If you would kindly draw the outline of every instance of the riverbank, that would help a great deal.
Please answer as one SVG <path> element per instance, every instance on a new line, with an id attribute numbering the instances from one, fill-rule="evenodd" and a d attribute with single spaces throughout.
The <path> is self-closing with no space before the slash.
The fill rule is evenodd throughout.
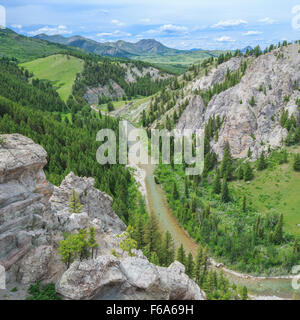
<path id="1" fill-rule="evenodd" d="M 164 192 L 160 185 L 155 184 L 154 175 L 155 165 L 138 165 L 139 177 L 145 177 L 145 181 L 144 185 L 148 210 L 154 213 L 158 219 L 160 227 L 163 232 L 168 231 L 172 234 L 176 248 L 182 243 L 187 252 L 191 252 L 195 257 L 197 253 L 198 245 L 179 224 L 173 214 L 170 212 Z M 251 294 L 256 297 L 257 300 L 270 300 L 291 299 L 293 295 L 294 291 L 292 287 L 292 279 L 296 276 L 289 275 L 269 277 L 258 276 L 254 276 L 237 272 L 229 269 L 224 265 L 210 258 L 210 265 L 218 272 L 223 271 L 230 282 L 239 285 L 246 286 Z M 140 174 L 143 170 L 144 174 Z"/>

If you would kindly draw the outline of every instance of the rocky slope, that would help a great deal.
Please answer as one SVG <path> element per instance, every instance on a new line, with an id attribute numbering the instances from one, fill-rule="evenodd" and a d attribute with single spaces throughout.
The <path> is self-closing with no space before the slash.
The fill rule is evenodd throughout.
<path id="1" fill-rule="evenodd" d="M 206 108 L 201 97 L 193 94 L 190 90 L 186 91 L 190 102 L 176 126 L 180 129 L 189 128 L 196 130 L 204 128 L 210 117 L 219 116 L 225 120 L 219 134 L 218 143 L 212 142 L 213 150 L 221 157 L 225 143 L 229 141 L 233 157 L 238 158 L 246 157 L 249 147 L 256 159 L 263 150 L 267 150 L 269 146 L 273 148 L 280 146 L 287 135 L 287 130 L 280 126 L 279 121 L 283 110 L 288 110 L 290 117 L 293 113 L 299 122 L 299 111 L 296 104 L 296 99 L 300 97 L 300 55 L 299 51 L 300 46 L 295 44 L 278 49 L 254 59 L 247 68 L 246 73 L 239 84 L 213 97 Z M 234 58 L 215 69 L 206 77 L 188 84 L 186 88 L 194 90 L 198 89 L 203 90 L 213 86 L 216 81 L 220 81 L 228 68 L 232 71 L 240 64 L 239 58 Z M 253 96 L 256 105 L 251 106 L 250 102 Z"/>
<path id="2" fill-rule="evenodd" d="M 135 64 L 129 63 L 123 63 L 119 65 L 124 69 L 125 73 L 124 81 L 129 84 L 136 83 L 141 78 L 149 77 L 151 81 L 166 80 L 171 77 L 171 75 L 156 68 L 149 66 L 145 66 L 138 68 Z M 83 97 L 90 105 L 98 105 L 99 97 L 106 97 L 115 100 L 121 99 L 123 97 L 127 95 L 124 90 L 119 84 L 112 80 L 110 80 L 106 85 L 102 86 L 88 88 L 86 92 Z"/>
<path id="3" fill-rule="evenodd" d="M 140 251 L 136 251 L 136 257 L 130 257 L 119 248 L 119 241 L 115 236 L 125 230 L 126 226 L 117 216 L 112 209 L 112 199 L 107 195 L 94 188 L 94 178 L 80 178 L 71 173 L 65 178 L 60 187 L 53 187 L 46 179 L 43 171 L 47 155 L 44 149 L 27 138 L 18 134 L 0 136 L 4 141 L 0 146 L 0 263 L 6 268 L 7 288 L 20 287 L 25 287 L 37 281 L 50 282 L 55 282 L 58 293 L 65 299 L 190 299 L 205 300 L 205 295 L 197 285 L 185 275 L 183 266 L 177 262 L 173 263 L 168 269 L 155 266 L 148 261 Z M 82 261 L 75 261 L 67 271 L 57 252 L 58 242 L 63 239 L 63 233 L 78 232 L 78 230 L 95 226 L 97 241 L 99 245 L 98 256 L 94 259 Z M 81 214 L 73 214 L 69 212 L 68 200 L 73 190 L 78 193 L 83 206 Z M 15 295 L 8 290 L 0 290 L 0 296 L 13 299 L 24 299 L 26 292 L 21 290 Z M 111 255 L 112 248 L 118 252 L 120 258 Z"/>

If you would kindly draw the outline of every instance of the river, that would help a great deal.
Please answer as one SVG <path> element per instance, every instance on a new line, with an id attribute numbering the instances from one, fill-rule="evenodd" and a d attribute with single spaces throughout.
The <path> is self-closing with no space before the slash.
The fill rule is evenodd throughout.
<path id="1" fill-rule="evenodd" d="M 147 197 L 147 204 L 149 212 L 153 212 L 156 216 L 158 220 L 160 228 L 162 232 L 169 231 L 174 239 L 175 246 L 177 247 L 182 243 L 187 253 L 188 252 L 192 252 L 195 257 L 197 253 L 197 244 L 178 223 L 177 221 L 170 211 L 166 199 L 164 192 L 161 186 L 156 184 L 154 178 L 155 165 L 138 165 L 145 173 L 145 182 Z M 259 279 L 259 277 L 249 277 L 246 275 L 234 273 L 235 272 L 225 268 L 223 269 L 214 268 L 218 271 L 223 270 L 230 282 L 239 285 L 246 286 L 248 289 L 250 294 L 257 296 L 266 297 L 266 296 L 270 297 L 274 296 L 290 300 L 294 292 L 291 279 Z M 298 297 L 300 300 L 300 293 L 298 290 Z"/>

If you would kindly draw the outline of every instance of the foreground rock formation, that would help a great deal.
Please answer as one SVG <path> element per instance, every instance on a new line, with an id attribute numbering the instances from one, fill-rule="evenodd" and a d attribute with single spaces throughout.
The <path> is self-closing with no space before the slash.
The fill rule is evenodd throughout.
<path id="1" fill-rule="evenodd" d="M 177 262 L 173 263 L 169 268 L 161 268 L 150 263 L 140 251 L 136 251 L 136 257 L 129 257 L 119 249 L 119 241 L 115 236 L 127 228 L 114 212 L 112 208 L 112 199 L 107 195 L 94 188 L 94 178 L 80 178 L 71 173 L 65 178 L 60 187 L 55 187 L 48 183 L 43 172 L 47 155 L 44 149 L 27 138 L 18 134 L 0 136 L 5 141 L 0 146 L 0 262 L 5 268 L 7 272 L 7 283 L 27 286 L 39 281 L 56 283 L 57 291 L 66 299 L 194 299 L 201 300 L 205 299 L 205 295 L 194 281 L 190 280 L 184 273 L 184 266 Z M 96 229 L 96 239 L 99 244 L 98 258 L 82 261 L 75 261 L 67 271 L 57 252 L 58 242 L 63 239 L 63 234 L 76 232 L 92 226 Z M 78 193 L 83 207 L 81 214 L 71 214 L 69 210 L 68 201 L 73 190 Z M 112 248 L 116 250 L 120 258 L 111 255 Z"/>

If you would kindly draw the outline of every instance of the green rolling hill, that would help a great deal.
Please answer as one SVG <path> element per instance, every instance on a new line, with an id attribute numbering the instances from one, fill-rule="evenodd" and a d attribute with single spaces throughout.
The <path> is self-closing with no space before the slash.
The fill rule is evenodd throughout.
<path id="1" fill-rule="evenodd" d="M 77 73 L 82 73 L 84 66 L 84 61 L 80 59 L 75 57 L 62 54 L 58 54 L 56 55 L 52 55 L 44 58 L 40 58 L 32 61 L 21 64 L 21 66 L 34 74 L 34 77 L 41 79 L 46 79 L 51 81 L 52 85 L 57 88 L 57 91 L 63 100 L 66 101 L 72 92 L 72 87 L 74 83 Z"/>
<path id="2" fill-rule="evenodd" d="M 77 48 L 71 48 L 64 45 L 57 44 L 20 35 L 13 31 L 9 29 L 0 29 L 0 57 L 5 56 L 11 58 L 16 58 L 21 62 L 25 62 L 33 60 L 39 58 L 48 56 L 53 54 L 62 53 L 67 51 L 74 52 L 84 52 Z"/>

